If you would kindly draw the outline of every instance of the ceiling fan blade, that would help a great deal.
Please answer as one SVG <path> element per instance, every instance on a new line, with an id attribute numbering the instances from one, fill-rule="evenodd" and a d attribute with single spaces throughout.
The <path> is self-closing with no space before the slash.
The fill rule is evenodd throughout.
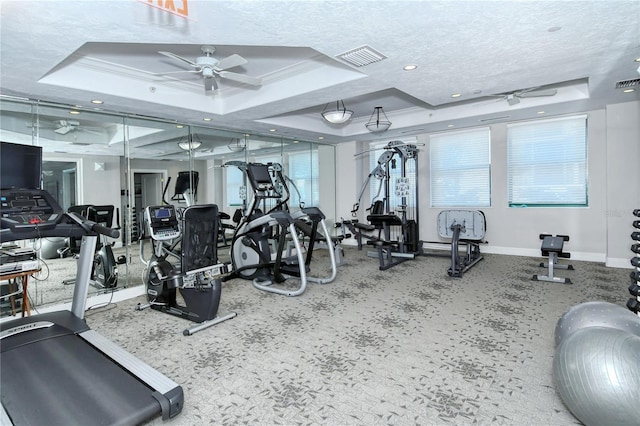
<path id="1" fill-rule="evenodd" d="M 184 73 L 198 73 L 202 70 L 200 69 L 194 69 L 196 70 L 191 70 L 175 71 L 159 73 L 151 73 L 151 75 L 156 76 L 161 76 L 173 74 Z"/>
<path id="2" fill-rule="evenodd" d="M 247 84 L 255 86 L 260 86 L 262 83 L 262 79 L 246 75 L 233 72 L 225 71 L 221 71 L 217 74 L 221 77 L 238 82 Z"/>
<path id="3" fill-rule="evenodd" d="M 518 94 L 517 96 L 522 98 L 531 97 L 553 96 L 557 94 L 557 90 L 555 89 L 547 89 L 545 90 L 538 90 L 530 91 Z"/>
<path id="4" fill-rule="evenodd" d="M 220 71 L 239 66 L 246 64 L 248 61 L 238 54 L 234 54 L 222 59 L 216 64 L 214 68 L 216 71 Z"/>
<path id="5" fill-rule="evenodd" d="M 170 58 L 186 63 L 195 68 L 199 68 L 198 64 L 190 60 L 177 55 L 170 52 L 160 51 L 157 52 L 159 53 Z"/>

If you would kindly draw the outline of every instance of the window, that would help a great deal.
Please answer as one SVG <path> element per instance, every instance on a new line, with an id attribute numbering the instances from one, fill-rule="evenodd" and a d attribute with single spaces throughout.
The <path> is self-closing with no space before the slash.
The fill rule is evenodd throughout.
<path id="1" fill-rule="evenodd" d="M 511 207 L 542 206 L 587 206 L 587 163 L 586 116 L 575 116 L 563 118 L 515 124 L 508 126 L 508 202 Z"/>
<path id="2" fill-rule="evenodd" d="M 289 189 L 291 193 L 289 204 L 294 211 L 299 206 L 300 201 L 304 202 L 306 207 L 319 205 L 319 193 L 318 176 L 319 172 L 318 153 L 317 148 L 310 153 L 306 150 L 302 152 L 288 154 L 288 171 L 287 175 L 291 180 L 295 186 L 295 188 L 288 182 Z"/>
<path id="3" fill-rule="evenodd" d="M 402 181 L 397 181 L 401 176 L 400 156 L 395 154 L 389 164 L 389 200 L 388 205 L 392 211 L 399 206 L 403 204 L 401 195 L 396 195 L 401 186 L 405 191 L 405 201 L 410 208 L 415 207 L 416 175 L 416 161 L 413 159 L 407 159 L 405 174 L 407 187 Z M 382 155 L 389 150 L 383 148 L 388 146 L 390 142 L 374 142 L 369 145 L 370 152 L 369 155 L 369 174 L 378 166 L 378 162 Z M 385 195 L 384 180 L 376 177 L 372 176 L 369 183 L 369 190 L 371 205 L 376 200 L 384 201 Z M 416 138 L 408 138 L 396 140 L 406 144 L 416 145 Z"/>
<path id="4" fill-rule="evenodd" d="M 246 198 L 246 187 L 244 187 L 244 174 L 238 167 L 225 167 L 226 183 L 226 205 L 229 207 L 239 207 L 243 206 L 243 199 Z M 243 194 L 240 194 L 242 190 Z"/>
<path id="5" fill-rule="evenodd" d="M 490 160 L 490 128 L 485 128 L 464 131 L 435 134 L 430 137 L 430 181 L 431 207 L 487 207 L 491 205 Z"/>

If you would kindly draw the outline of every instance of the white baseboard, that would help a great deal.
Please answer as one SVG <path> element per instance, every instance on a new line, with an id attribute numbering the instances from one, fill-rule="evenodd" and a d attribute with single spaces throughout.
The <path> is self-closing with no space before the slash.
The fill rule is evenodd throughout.
<path id="1" fill-rule="evenodd" d="M 631 266 L 630 262 L 630 258 L 607 258 L 605 263 L 607 267 L 619 268 L 630 269 L 635 269 Z"/>

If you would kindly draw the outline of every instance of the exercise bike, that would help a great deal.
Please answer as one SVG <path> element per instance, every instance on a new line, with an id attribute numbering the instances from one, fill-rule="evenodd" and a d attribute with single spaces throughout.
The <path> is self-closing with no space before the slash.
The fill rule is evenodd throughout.
<path id="1" fill-rule="evenodd" d="M 153 206 L 146 207 L 144 211 L 145 234 L 140 241 L 140 258 L 146 266 L 145 277 L 147 304 L 138 304 L 137 310 L 149 308 L 189 320 L 198 324 L 183 331 L 183 335 L 191 335 L 196 332 L 235 317 L 235 311 L 219 317 L 217 315 L 221 294 L 221 278 L 229 274 L 229 264 L 218 263 L 217 252 L 217 243 L 218 209 L 215 204 L 186 207 L 178 220 L 175 208 L 171 205 Z M 150 239 L 153 243 L 153 255 L 147 260 L 144 255 L 145 239 Z M 179 255 L 169 249 L 165 243 L 180 239 Z M 177 290 L 179 290 L 186 306 L 180 305 L 177 300 Z M 171 258 L 177 258 L 177 263 L 172 263 Z"/>
<path id="2" fill-rule="evenodd" d="M 116 259 L 113 253 L 112 244 L 107 241 L 107 237 L 103 235 L 102 240 L 98 242 L 94 255 L 90 280 L 90 284 L 99 289 L 111 290 L 116 288 L 118 283 L 118 265 L 126 263 L 126 258 L 123 254 Z M 69 212 L 78 214 L 82 217 L 105 227 L 111 228 L 113 223 L 114 211 L 114 205 L 80 205 L 69 208 Z M 69 237 L 68 246 L 57 250 L 60 257 L 78 254 L 78 249 L 75 239 Z M 62 284 L 69 285 L 75 284 L 75 279 L 64 280 Z M 120 230 L 119 224 L 113 229 Z"/>

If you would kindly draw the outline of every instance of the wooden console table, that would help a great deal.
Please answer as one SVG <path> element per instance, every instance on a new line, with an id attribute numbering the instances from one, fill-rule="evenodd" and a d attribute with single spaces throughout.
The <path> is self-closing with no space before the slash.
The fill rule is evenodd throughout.
<path id="1" fill-rule="evenodd" d="M 22 283 L 22 300 L 21 309 L 22 317 L 25 317 L 25 311 L 29 317 L 31 312 L 27 289 L 28 287 L 28 280 L 29 276 L 40 271 L 40 269 L 32 269 L 34 270 L 23 271 L 9 274 L 1 275 L 0 278 L 1 281 L 8 281 L 10 286 L 10 293 L 17 292 L 17 279 L 20 278 Z M 15 315 L 15 308 L 14 295 L 10 294 L 12 310 L 12 314 Z"/>

